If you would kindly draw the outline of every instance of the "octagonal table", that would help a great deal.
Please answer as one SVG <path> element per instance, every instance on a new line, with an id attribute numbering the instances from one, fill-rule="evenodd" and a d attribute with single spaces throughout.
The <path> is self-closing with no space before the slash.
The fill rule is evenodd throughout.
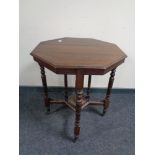
<path id="1" fill-rule="evenodd" d="M 73 110 L 75 111 L 75 118 L 74 139 L 75 142 L 78 138 L 80 133 L 80 113 L 82 109 L 88 105 L 99 105 L 103 106 L 103 110 L 102 117 L 108 109 L 110 101 L 110 96 L 115 74 L 116 68 L 121 64 L 122 64 L 127 56 L 116 44 L 110 43 L 94 39 L 82 38 L 59 38 L 61 39 L 50 40 L 41 42 L 31 53 L 35 61 L 40 65 L 42 82 L 44 90 L 44 98 L 45 106 L 47 109 L 47 113 L 51 112 L 50 111 L 50 104 L 65 104 Z M 65 96 L 64 100 L 55 100 L 48 97 L 48 92 L 45 72 L 44 68 L 47 68 L 57 74 L 64 74 Z M 90 96 L 91 76 L 94 75 L 103 75 L 110 71 L 111 71 L 106 95 L 104 99 L 99 102 L 90 100 Z M 76 95 L 68 97 L 68 90 L 67 92 L 68 84 L 67 75 L 72 75 L 76 75 L 75 89 Z M 88 75 L 88 86 L 86 94 L 83 93 L 84 75 Z"/>

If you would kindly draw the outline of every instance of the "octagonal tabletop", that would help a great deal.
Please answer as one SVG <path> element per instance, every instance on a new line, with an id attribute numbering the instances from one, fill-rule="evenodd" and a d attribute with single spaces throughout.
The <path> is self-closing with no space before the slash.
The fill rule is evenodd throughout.
<path id="1" fill-rule="evenodd" d="M 84 38 L 62 38 L 58 39 L 46 41 L 41 42 L 31 53 L 35 61 L 39 62 L 38 63 L 43 65 L 49 69 L 57 73 L 69 73 L 73 74 L 75 73 L 77 69 L 79 69 L 83 70 L 85 74 L 103 74 L 123 63 L 126 57 L 127 57 L 125 53 L 116 45 L 115 44 L 102 41 L 94 39 Z"/>

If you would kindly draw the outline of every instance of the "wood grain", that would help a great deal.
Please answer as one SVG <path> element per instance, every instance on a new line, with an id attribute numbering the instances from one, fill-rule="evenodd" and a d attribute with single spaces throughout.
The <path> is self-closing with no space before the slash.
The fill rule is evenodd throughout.
<path id="1" fill-rule="evenodd" d="M 76 73 L 74 69 L 80 69 L 87 70 L 90 74 L 92 69 L 100 70 L 102 73 L 110 67 L 112 66 L 117 67 L 117 64 L 123 63 L 126 57 L 128 57 L 124 53 L 117 45 L 110 43 L 93 39 L 81 38 L 62 38 L 58 39 L 41 42 L 31 53 L 31 54 L 34 58 L 34 60 L 44 63 L 51 70 L 57 73 L 63 69 L 69 70 L 67 71 L 69 72 Z"/>

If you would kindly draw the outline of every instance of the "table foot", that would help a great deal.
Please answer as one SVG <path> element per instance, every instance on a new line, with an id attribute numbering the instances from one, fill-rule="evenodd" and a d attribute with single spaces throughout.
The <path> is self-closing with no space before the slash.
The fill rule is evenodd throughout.
<path id="1" fill-rule="evenodd" d="M 50 114 L 50 106 L 48 107 L 46 107 L 46 111 L 45 114 L 48 115 Z"/>
<path id="2" fill-rule="evenodd" d="M 100 115 L 103 116 L 106 114 L 106 110 L 103 110 L 103 113 Z"/>
<path id="3" fill-rule="evenodd" d="M 75 137 L 73 141 L 75 144 L 78 139 L 78 137 Z"/>

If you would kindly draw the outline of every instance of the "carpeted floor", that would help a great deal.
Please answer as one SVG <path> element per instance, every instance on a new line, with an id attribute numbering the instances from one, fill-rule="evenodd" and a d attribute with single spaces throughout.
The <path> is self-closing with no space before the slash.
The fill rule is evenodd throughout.
<path id="1" fill-rule="evenodd" d="M 134 155 L 135 150 L 134 117 L 134 91 L 128 92 L 114 92 L 111 97 L 111 105 L 108 111 L 104 117 L 100 116 L 100 114 L 102 111 L 102 106 L 88 106 L 81 114 L 81 130 L 80 139 L 75 143 L 72 142 L 73 137 L 74 121 L 75 116 L 73 111 L 66 107 L 62 105 L 54 105 L 51 107 L 52 111 L 50 115 L 45 115 L 45 111 L 43 101 L 43 94 L 42 89 L 38 88 L 22 87 L 20 89 L 20 155 Z M 50 96 L 57 98 L 63 98 L 63 90 L 50 91 Z M 101 91 L 97 91 L 91 94 L 93 98 L 98 98 L 102 99 L 105 94 Z"/>

